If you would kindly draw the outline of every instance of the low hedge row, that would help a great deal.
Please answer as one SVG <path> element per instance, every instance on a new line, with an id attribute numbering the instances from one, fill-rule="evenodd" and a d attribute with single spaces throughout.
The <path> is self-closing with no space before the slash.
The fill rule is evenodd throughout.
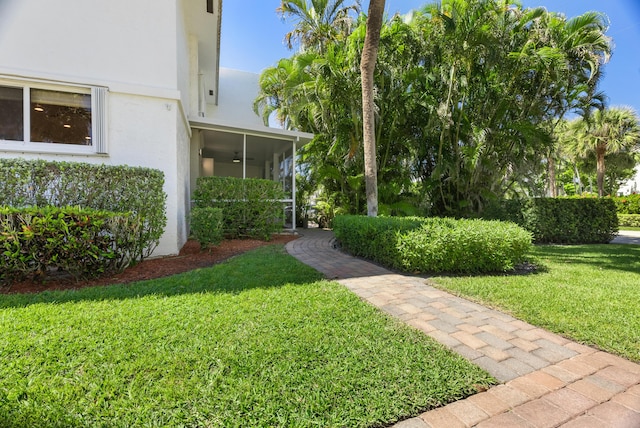
<path id="1" fill-rule="evenodd" d="M 149 256 L 157 246 L 166 226 L 165 202 L 167 197 L 163 190 L 164 178 L 162 171 L 148 168 L 72 162 L 62 162 L 39 160 L 0 159 L 0 206 L 24 207 L 35 206 L 53 206 L 58 207 L 77 206 L 101 211 L 122 212 L 129 212 L 137 217 L 136 222 L 140 222 L 139 235 L 133 249 L 136 260 Z"/>
<path id="2" fill-rule="evenodd" d="M 137 255 L 137 243 L 142 225 L 138 217 L 129 213 L 118 213 L 70 207 L 19 208 L 7 207 L 0 207 L 0 282 L 5 283 L 26 278 L 45 280 L 50 273 L 61 270 L 72 275 L 77 279 L 96 277 L 104 273 L 121 271 L 133 261 Z"/>
<path id="3" fill-rule="evenodd" d="M 416 273 L 450 272 L 459 273 L 479 273 L 509 271 L 523 261 L 531 246 L 531 234 L 522 228 L 510 222 L 443 218 L 395 218 L 352 216 L 339 216 L 334 219 L 333 228 L 335 236 L 345 250 L 354 255 L 369 259 L 391 268 Z"/>
<path id="4" fill-rule="evenodd" d="M 519 199 L 496 201 L 488 206 L 483 214 L 483 219 L 511 221 L 532 232 L 535 243 L 582 244 L 609 243 L 618 233 L 618 218 L 616 212 L 616 205 L 612 198 L 596 198 L 560 197 L 558 198 L 545 198 Z"/>
<path id="5" fill-rule="evenodd" d="M 200 177 L 197 182 L 194 198 L 196 208 L 217 208 L 222 211 L 224 235 L 230 238 L 248 237 L 269 240 L 272 234 L 281 230 L 284 224 L 284 207 L 281 201 L 286 198 L 281 184 L 270 180 L 258 179 L 243 179 L 228 177 Z"/>
<path id="6" fill-rule="evenodd" d="M 640 214 L 618 214 L 619 226 L 622 227 L 640 227 Z"/>

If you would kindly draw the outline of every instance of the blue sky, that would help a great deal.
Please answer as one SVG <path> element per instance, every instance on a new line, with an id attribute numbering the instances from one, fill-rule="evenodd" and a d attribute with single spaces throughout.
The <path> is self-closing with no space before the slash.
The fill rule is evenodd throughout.
<path id="1" fill-rule="evenodd" d="M 608 96 L 610 106 L 623 105 L 633 106 L 640 114 L 640 0 L 522 0 L 524 7 L 544 6 L 551 11 L 561 12 L 570 17 L 594 10 L 603 12 L 609 17 L 611 24 L 607 35 L 613 38 L 615 48 L 611 60 L 605 67 L 605 74 L 600 87 Z M 275 64 L 280 58 L 292 56 L 292 52 L 286 49 L 283 43 L 283 37 L 293 26 L 293 22 L 283 22 L 274 10 L 280 5 L 280 0 L 224 0 L 223 5 L 221 52 L 221 66 L 258 73 L 264 69 Z M 418 8 L 430 2 L 421 0 L 386 0 L 386 10 L 389 15 L 397 12 L 405 13 L 412 9 Z M 363 0 L 362 6 L 365 11 L 369 1 Z"/>

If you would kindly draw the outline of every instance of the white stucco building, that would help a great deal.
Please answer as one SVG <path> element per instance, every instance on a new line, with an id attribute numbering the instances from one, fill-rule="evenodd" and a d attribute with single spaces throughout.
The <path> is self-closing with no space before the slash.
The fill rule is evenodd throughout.
<path id="1" fill-rule="evenodd" d="M 222 0 L 55 0 L 0 0 L 0 158 L 15 157 L 150 167 L 164 171 L 167 200 L 167 227 L 154 256 L 176 254 L 187 239 L 191 195 L 198 177 L 204 175 L 267 178 L 281 181 L 289 193 L 289 205 L 295 201 L 294 169 L 296 148 L 309 141 L 312 135 L 265 127 L 251 109 L 253 99 L 258 92 L 257 75 L 219 68 L 219 45 Z M 63 127 L 52 116 L 67 114 Z"/>
<path id="2" fill-rule="evenodd" d="M 635 173 L 633 177 L 625 182 L 618 190 L 618 195 L 627 195 L 636 193 L 640 193 L 640 166 L 634 167 Z"/>

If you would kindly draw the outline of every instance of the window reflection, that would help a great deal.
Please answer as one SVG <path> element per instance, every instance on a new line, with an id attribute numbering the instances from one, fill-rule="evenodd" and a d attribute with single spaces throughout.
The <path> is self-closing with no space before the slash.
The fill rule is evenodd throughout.
<path id="1" fill-rule="evenodd" d="M 0 87 L 0 140 L 22 141 L 24 137 L 23 102 L 23 89 L 11 87 Z"/>
<path id="2" fill-rule="evenodd" d="M 83 145 L 92 145 L 91 128 L 91 95 L 83 94 L 36 89 L 31 89 L 31 102 L 30 106 L 31 116 L 31 141 L 38 142 Z"/>

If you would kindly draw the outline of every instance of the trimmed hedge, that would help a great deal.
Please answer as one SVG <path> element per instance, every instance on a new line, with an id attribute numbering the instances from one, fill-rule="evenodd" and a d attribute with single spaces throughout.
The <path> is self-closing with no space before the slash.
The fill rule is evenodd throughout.
<path id="1" fill-rule="evenodd" d="M 135 246 L 132 250 L 135 260 L 149 256 L 157 246 L 166 226 L 165 204 L 166 196 L 163 190 L 164 176 L 162 172 L 154 169 L 124 166 L 98 165 L 84 163 L 15 159 L 0 159 L 0 206 L 26 207 L 33 206 L 41 207 L 48 206 L 62 207 L 75 206 L 113 212 L 130 212 L 137 217 L 134 221 L 141 224 Z"/>
<path id="2" fill-rule="evenodd" d="M 395 269 L 401 269 L 403 264 L 400 262 L 396 243 L 399 234 L 418 229 L 426 219 L 417 217 L 370 217 L 350 215 L 340 215 L 333 218 L 333 231 L 342 248 L 348 253 L 371 260 Z"/>
<path id="3" fill-rule="evenodd" d="M 619 226 L 622 227 L 640 227 L 640 214 L 618 214 Z"/>
<path id="4" fill-rule="evenodd" d="M 281 230 L 284 224 L 284 208 L 281 200 L 285 198 L 285 194 L 280 183 L 269 180 L 259 179 L 243 179 L 228 177 L 200 177 L 197 182 L 194 198 L 196 208 L 218 208 L 222 210 L 224 236 L 231 238 L 249 237 L 259 239 L 270 240 L 272 234 Z"/>
<path id="5" fill-rule="evenodd" d="M 62 208 L 52 207 L 30 207 L 24 208 L 0 207 L 0 282 L 9 283 L 14 280 L 29 278 L 45 279 L 50 272 L 61 270 L 73 275 L 76 279 L 96 277 L 104 273 L 120 271 L 130 264 L 136 254 L 141 225 L 138 217 L 128 213 L 117 213 L 71 207 Z"/>
<path id="6" fill-rule="evenodd" d="M 612 198 L 596 198 L 561 197 L 557 198 L 538 198 L 522 200 L 506 200 L 494 202 L 483 214 L 483 218 L 511 221 L 532 232 L 535 243 L 580 244 L 609 243 L 618 233 L 618 218 L 616 214 L 616 206 Z"/>
<path id="7" fill-rule="evenodd" d="M 334 233 L 343 248 L 354 255 L 369 259 L 391 268 L 416 273 L 452 272 L 459 273 L 480 273 L 509 271 L 523 261 L 531 246 L 531 234 L 522 228 L 510 222 L 443 218 L 394 218 L 354 216 L 337 216 L 334 220 Z"/>
<path id="8" fill-rule="evenodd" d="M 191 234 L 200 244 L 203 249 L 211 245 L 217 245 L 223 240 L 223 214 L 221 209 L 208 207 L 193 207 L 191 214 Z"/>

